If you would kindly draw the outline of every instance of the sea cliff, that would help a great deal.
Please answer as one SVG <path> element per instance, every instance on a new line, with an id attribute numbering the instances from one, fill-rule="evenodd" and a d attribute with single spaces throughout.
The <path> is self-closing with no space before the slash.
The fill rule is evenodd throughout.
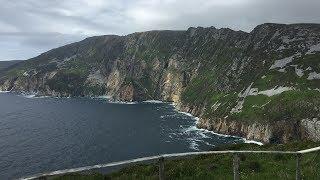
<path id="1" fill-rule="evenodd" d="M 81 41 L 51 50 L 31 59 L 20 62 L 0 71 L 0 91 L 32 92 L 40 95 L 61 97 L 70 96 L 95 96 L 106 95 L 115 100 L 124 101 L 142 101 L 150 99 L 175 102 L 179 110 L 190 113 L 200 118 L 198 126 L 219 133 L 239 136 L 268 143 L 282 143 L 298 140 L 319 140 L 320 102 L 320 24 L 261 24 L 249 33 L 225 28 L 219 29 L 212 27 L 205 28 L 201 27 L 191 28 L 185 31 L 152 31 L 135 33 L 124 36 L 111 35 L 91 37 Z"/>

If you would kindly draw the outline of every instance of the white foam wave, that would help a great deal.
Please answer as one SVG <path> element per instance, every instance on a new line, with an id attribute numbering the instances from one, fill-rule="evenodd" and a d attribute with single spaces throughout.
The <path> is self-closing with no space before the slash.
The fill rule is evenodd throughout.
<path id="1" fill-rule="evenodd" d="M 195 117 L 190 113 L 178 111 L 180 114 L 183 114 L 187 116 L 196 118 L 198 117 Z"/>
<path id="2" fill-rule="evenodd" d="M 45 96 L 31 95 L 27 95 L 23 97 L 35 99 L 47 98 L 51 98 L 51 96 Z"/>
<path id="3" fill-rule="evenodd" d="M 37 96 L 34 98 L 51 98 L 53 96 Z"/>
<path id="4" fill-rule="evenodd" d="M 157 104 L 165 103 L 163 101 L 155 100 L 147 100 L 142 102 L 144 103 Z"/>
<path id="5" fill-rule="evenodd" d="M 111 99 L 111 96 L 105 95 L 100 96 L 95 97 L 93 98 L 100 99 Z"/>
<path id="6" fill-rule="evenodd" d="M 237 136 L 222 134 L 207 130 L 208 129 L 202 129 L 197 127 L 197 125 L 200 119 L 199 117 L 194 116 L 190 113 L 180 111 L 176 109 L 175 109 L 177 112 L 188 116 L 193 118 L 195 121 L 195 123 L 191 126 L 183 130 L 186 132 L 194 131 L 198 131 L 198 135 L 199 135 L 205 138 L 208 137 L 205 133 L 213 134 L 221 137 L 234 138 L 240 139 L 245 143 L 252 144 L 263 145 L 263 143 L 258 141 L 250 140 Z"/>
<path id="7" fill-rule="evenodd" d="M 177 113 L 185 115 L 192 118 L 196 120 L 196 124 L 195 122 L 196 125 L 200 119 L 201 118 L 192 115 L 191 113 L 180 111 L 176 109 L 175 110 Z"/>
<path id="8" fill-rule="evenodd" d="M 114 104 L 122 104 L 131 105 L 138 104 L 140 103 L 135 101 L 131 102 L 119 101 L 110 101 L 107 103 Z"/>
<path id="9" fill-rule="evenodd" d="M 161 115 L 160 118 L 162 119 L 171 117 L 175 117 L 175 115 L 171 115 L 170 114 L 166 115 Z"/>
<path id="10" fill-rule="evenodd" d="M 9 93 L 11 91 L 0 91 L 0 93 Z"/>
<path id="11" fill-rule="evenodd" d="M 191 140 L 189 146 L 189 148 L 194 150 L 199 151 L 199 145 L 195 140 Z"/>
<path id="12" fill-rule="evenodd" d="M 21 94 L 23 97 L 33 99 L 48 98 L 53 97 L 51 96 L 40 96 L 35 93 L 33 94 Z"/>
<path id="13" fill-rule="evenodd" d="M 23 97 L 28 98 L 35 98 L 36 96 L 36 94 L 23 94 Z"/>

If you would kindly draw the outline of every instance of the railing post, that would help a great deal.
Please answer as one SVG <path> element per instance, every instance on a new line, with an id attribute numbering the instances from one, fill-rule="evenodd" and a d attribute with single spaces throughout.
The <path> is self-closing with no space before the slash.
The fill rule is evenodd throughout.
<path id="1" fill-rule="evenodd" d="M 164 157 L 160 157 L 159 160 L 159 180 L 164 180 L 165 179 L 164 172 Z"/>
<path id="2" fill-rule="evenodd" d="M 239 169 L 239 164 L 240 158 L 239 160 L 239 155 L 238 153 L 234 153 L 233 158 L 233 166 L 234 180 L 240 180 Z"/>
<path id="3" fill-rule="evenodd" d="M 46 176 L 42 176 L 42 177 L 37 178 L 40 180 L 47 180 L 47 177 Z"/>
<path id="4" fill-rule="evenodd" d="M 302 154 L 298 153 L 296 155 L 296 180 L 301 180 L 301 155 Z"/>

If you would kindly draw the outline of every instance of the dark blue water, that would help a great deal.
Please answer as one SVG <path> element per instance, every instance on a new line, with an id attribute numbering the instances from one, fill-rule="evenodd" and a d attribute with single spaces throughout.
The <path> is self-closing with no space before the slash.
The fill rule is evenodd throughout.
<path id="1" fill-rule="evenodd" d="M 75 98 L 68 99 L 64 98 L 30 98 L 9 93 L 0 93 L 0 179 L 11 179 L 49 171 L 85 166 L 165 153 L 209 150 L 214 146 L 229 143 L 241 142 L 242 140 L 235 138 L 218 136 L 208 132 L 198 130 L 194 127 L 195 119 L 182 113 L 177 112 L 172 105 L 164 103 L 115 104 L 103 99 Z"/>

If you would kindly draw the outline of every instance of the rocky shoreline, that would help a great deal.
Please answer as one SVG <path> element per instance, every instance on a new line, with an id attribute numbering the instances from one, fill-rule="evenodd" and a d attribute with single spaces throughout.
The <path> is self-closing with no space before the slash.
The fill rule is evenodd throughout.
<path id="1" fill-rule="evenodd" d="M 241 137 L 245 139 L 265 143 L 287 143 L 293 141 L 293 139 L 302 141 L 306 140 L 319 141 L 320 139 L 320 122 L 317 118 L 311 119 L 306 119 L 299 121 L 294 124 L 289 124 L 285 121 L 281 121 L 271 124 L 254 123 L 252 124 L 243 123 L 236 121 L 231 121 L 224 118 L 213 120 L 207 119 L 202 117 L 203 114 L 199 110 L 180 105 L 177 106 L 179 111 L 189 113 L 198 118 L 197 127 L 201 129 L 205 129 L 219 134 L 225 134 L 227 135 Z"/>

